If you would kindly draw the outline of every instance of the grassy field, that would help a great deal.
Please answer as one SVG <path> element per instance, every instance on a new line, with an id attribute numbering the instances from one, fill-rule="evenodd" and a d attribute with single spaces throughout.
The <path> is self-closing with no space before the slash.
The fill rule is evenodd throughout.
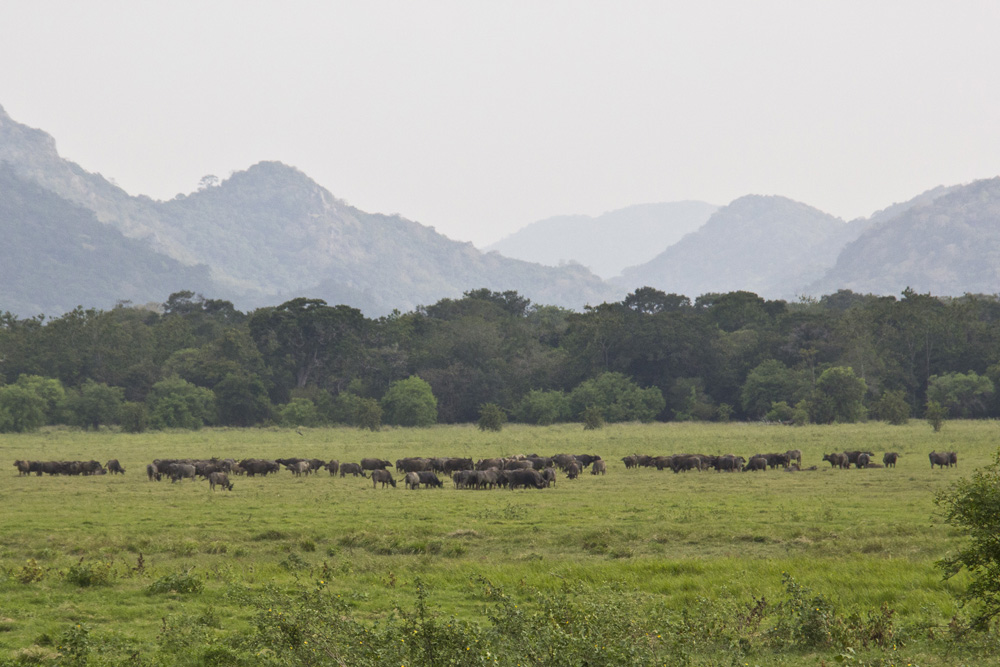
<path id="1" fill-rule="evenodd" d="M 579 612 L 574 624 L 630 622 L 632 639 L 665 664 L 823 664 L 839 657 L 855 664 L 994 665 L 998 655 L 996 634 L 955 636 L 962 616 L 953 596 L 963 579 L 944 582 L 934 563 L 962 539 L 942 522 L 933 502 L 935 492 L 993 460 L 999 427 L 993 422 L 948 422 L 940 434 L 915 420 L 903 428 L 872 424 L 796 428 L 750 424 L 630 424 L 583 432 L 578 424 L 543 427 L 508 426 L 501 433 L 482 433 L 472 427 L 389 429 L 374 433 L 350 429 L 265 429 L 127 434 L 50 430 L 35 434 L 0 436 L 0 587 L 0 658 L 21 665 L 61 658 L 81 664 L 251 664 L 277 653 L 262 653 L 262 613 L 299 590 L 323 596 L 358 627 L 374 627 L 426 605 L 435 618 L 498 627 L 497 610 L 516 602 L 537 622 L 556 603 Z M 207 482 L 148 482 L 143 469 L 153 458 L 264 457 L 298 456 L 357 461 L 363 457 L 486 456 L 534 453 L 597 453 L 610 462 L 606 476 L 563 479 L 548 490 L 491 491 L 433 490 L 377 489 L 366 478 L 280 475 L 236 479 L 233 492 L 209 491 Z M 620 457 L 634 453 L 752 453 L 798 448 L 814 471 L 729 474 L 625 469 Z M 18 460 L 120 459 L 125 476 L 19 478 L 12 464 Z M 849 449 L 900 452 L 896 469 L 835 470 L 821 460 L 824 453 Z M 846 640 L 807 639 L 816 622 L 829 630 L 884 618 L 891 616 L 891 639 L 862 646 L 857 631 Z M 926 456 L 931 450 L 959 452 L 958 468 L 932 470 Z M 689 639 L 667 645 L 657 624 Z M 297 654 L 279 658 L 293 664 L 310 662 Z M 495 657 L 468 664 L 504 664 Z"/>

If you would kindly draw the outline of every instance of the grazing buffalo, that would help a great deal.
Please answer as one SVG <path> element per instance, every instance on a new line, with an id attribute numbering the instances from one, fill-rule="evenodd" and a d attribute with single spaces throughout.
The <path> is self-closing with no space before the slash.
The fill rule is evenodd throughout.
<path id="1" fill-rule="evenodd" d="M 528 470 L 514 470 L 505 472 L 508 486 L 512 490 L 519 487 L 527 488 L 531 486 L 535 488 L 541 489 L 546 487 L 546 483 L 541 474 L 533 469 Z"/>
<path id="2" fill-rule="evenodd" d="M 122 467 L 117 459 L 110 459 L 105 465 L 105 467 L 109 473 L 114 474 L 124 474 L 126 470 Z"/>
<path id="3" fill-rule="evenodd" d="M 574 461 L 567 466 L 564 470 L 568 479 L 577 479 L 579 476 L 581 470 L 579 464 Z"/>
<path id="4" fill-rule="evenodd" d="M 556 482 L 556 473 L 554 468 L 550 466 L 543 469 L 541 473 L 544 480 L 547 486 L 555 486 Z"/>
<path id="5" fill-rule="evenodd" d="M 420 484 L 424 484 L 425 488 L 433 487 L 442 488 L 443 484 L 434 472 L 430 471 L 421 471 L 414 473 L 418 476 Z"/>
<path id="6" fill-rule="evenodd" d="M 368 477 L 363 471 L 359 463 L 342 463 L 340 466 L 340 476 L 345 477 L 348 473 L 356 477 L 359 475 L 366 478 Z"/>
<path id="7" fill-rule="evenodd" d="M 217 485 L 221 486 L 224 490 L 231 491 L 233 487 L 233 483 L 229 481 L 227 472 L 217 471 L 209 474 L 208 478 L 210 490 L 214 491 Z"/>
<path id="8" fill-rule="evenodd" d="M 700 471 L 704 468 L 703 458 L 699 455 L 681 455 L 672 457 L 671 458 L 670 466 L 674 473 L 690 470 L 694 469 Z"/>
<path id="9" fill-rule="evenodd" d="M 275 460 L 253 459 L 245 459 L 238 464 L 245 470 L 247 476 L 252 477 L 258 475 L 265 476 L 271 473 L 277 473 L 280 469 L 280 464 Z"/>
<path id="10" fill-rule="evenodd" d="M 755 471 L 759 470 L 766 471 L 768 464 L 767 459 L 762 456 L 752 456 L 744 467 L 744 471 Z"/>
<path id="11" fill-rule="evenodd" d="M 452 473 L 456 471 L 474 469 L 474 464 L 471 458 L 466 458 L 452 457 L 442 460 L 443 465 L 439 471 L 448 474 Z"/>
<path id="12" fill-rule="evenodd" d="M 731 455 L 718 456 L 715 463 L 715 467 L 717 471 L 726 471 L 730 472 L 737 471 L 742 471 L 747 461 L 742 457 Z"/>
<path id="13" fill-rule="evenodd" d="M 867 453 L 861 452 L 858 456 L 856 460 L 856 467 L 860 469 L 862 468 L 866 468 L 870 462 L 870 457 Z"/>
<path id="14" fill-rule="evenodd" d="M 825 454 L 822 460 L 831 462 L 831 467 L 838 467 L 842 469 L 848 468 L 850 464 L 848 457 L 845 453 L 832 453 L 830 454 Z"/>
<path id="15" fill-rule="evenodd" d="M 420 483 L 419 475 L 415 472 L 410 472 L 405 475 L 404 479 L 405 487 L 409 489 L 414 490 L 418 488 Z"/>
<path id="16" fill-rule="evenodd" d="M 897 460 L 900 455 L 895 452 L 888 452 L 883 455 L 883 463 L 885 467 L 895 467 Z"/>
<path id="17" fill-rule="evenodd" d="M 388 484 L 395 488 L 396 486 L 396 482 L 393 477 L 392 473 L 384 469 L 376 469 L 371 473 L 371 478 L 373 482 L 373 488 L 375 488 L 381 482 L 383 490 Z"/>
<path id="18" fill-rule="evenodd" d="M 149 463 L 146 467 L 147 474 L 149 481 L 161 481 L 161 474 L 158 467 L 155 463 Z"/>
<path id="19" fill-rule="evenodd" d="M 328 470 L 330 475 L 332 476 L 336 475 L 339 471 L 340 465 L 338 460 L 332 460 L 325 464 L 324 468 Z"/>
<path id="20" fill-rule="evenodd" d="M 592 462 L 591 475 L 597 475 L 599 474 L 604 475 L 606 474 L 606 465 L 605 461 L 601 460 L 596 460 Z"/>
<path id="21" fill-rule="evenodd" d="M 638 456 L 634 455 L 630 455 L 624 457 L 621 459 L 627 469 L 638 467 Z"/>
<path id="22" fill-rule="evenodd" d="M 431 463 L 430 459 L 413 457 L 411 458 L 400 459 L 396 461 L 395 466 L 397 472 L 405 473 L 410 472 L 425 471 L 430 469 Z"/>

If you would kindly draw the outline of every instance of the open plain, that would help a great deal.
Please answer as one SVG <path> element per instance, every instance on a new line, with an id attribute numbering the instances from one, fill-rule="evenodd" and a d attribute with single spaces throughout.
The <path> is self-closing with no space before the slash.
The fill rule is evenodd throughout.
<path id="1" fill-rule="evenodd" d="M 995 458 L 1000 432 L 993 421 L 948 421 L 940 433 L 913 419 L 906 427 L 878 424 L 792 427 L 758 424 L 625 424 L 586 432 L 577 424 L 537 427 L 509 425 L 498 433 L 483 433 L 471 426 L 422 429 L 214 429 L 136 434 L 55 429 L 0 438 L 4 470 L 0 484 L 0 663 L 180 664 L 506 664 L 512 659 L 563 664 L 771 664 L 993 665 L 998 654 L 997 634 L 964 632 L 964 614 L 954 598 L 964 577 L 944 581 L 936 562 L 959 544 L 963 536 L 942 522 L 934 495 Z M 298 457 L 358 461 L 364 457 L 456 456 L 471 457 L 564 453 L 600 455 L 608 463 L 607 475 L 585 474 L 543 490 L 457 490 L 448 479 L 442 489 L 407 490 L 396 472 L 397 488 L 375 488 L 369 479 L 326 474 L 235 477 L 233 491 L 210 491 L 207 481 L 148 481 L 144 466 L 155 458 Z M 620 459 L 631 454 L 784 452 L 800 448 L 806 470 L 739 473 L 626 469 Z M 17 459 L 105 461 L 118 458 L 125 475 L 20 477 L 12 464 Z M 833 470 L 822 455 L 853 449 L 901 454 L 895 469 Z M 958 466 L 931 469 L 930 451 L 957 451 Z M 544 659 L 530 637 L 561 645 Z M 362 655 L 368 632 L 381 644 Z M 410 649 L 406 643 L 409 632 L 425 644 Z M 503 643 L 519 633 L 518 650 Z"/>

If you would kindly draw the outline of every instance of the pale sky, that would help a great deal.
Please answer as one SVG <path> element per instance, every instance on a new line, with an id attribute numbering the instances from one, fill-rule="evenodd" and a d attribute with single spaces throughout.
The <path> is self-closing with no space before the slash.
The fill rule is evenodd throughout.
<path id="1" fill-rule="evenodd" d="M 0 0 L 0 103 L 14 120 L 51 133 L 62 156 L 113 180 L 130 193 L 164 199 L 193 191 L 206 173 L 222 178 L 265 159 L 294 165 L 341 199 L 368 212 L 397 213 L 432 227 L 454 239 L 486 245 L 538 219 L 561 214 L 597 214 L 634 204 L 696 199 L 722 205 L 745 194 L 781 194 L 847 219 L 866 215 L 940 184 L 963 183 L 1000 174 L 1000 2 L 745 0 L 731 2 L 527 1 L 294 1 Z"/>

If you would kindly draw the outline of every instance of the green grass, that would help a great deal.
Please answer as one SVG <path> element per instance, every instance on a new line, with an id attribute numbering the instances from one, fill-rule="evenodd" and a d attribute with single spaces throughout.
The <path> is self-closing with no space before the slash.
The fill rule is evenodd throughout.
<path id="1" fill-rule="evenodd" d="M 907 660 L 916 664 L 954 664 L 957 650 L 965 664 L 993 664 L 995 636 L 945 641 L 962 578 L 944 583 L 934 562 L 959 544 L 962 537 L 940 521 L 933 494 L 993 459 L 998 426 L 991 422 L 948 422 L 937 435 L 922 421 L 902 427 L 874 424 L 792 428 L 749 424 L 714 425 L 694 424 L 617 425 L 590 432 L 571 424 L 543 428 L 507 425 L 500 433 L 484 433 L 471 426 L 384 430 L 377 433 L 348 429 L 207 430 L 134 435 L 56 430 L 0 438 L 0 578 L 0 655 L 23 662 L 58 651 L 61 636 L 79 624 L 101 648 L 91 662 L 154 654 L 167 625 L 202 618 L 204 644 L 249 632 L 257 613 L 245 596 L 322 586 L 346 604 L 350 617 L 375 623 L 398 609 L 412 609 L 418 578 L 436 612 L 486 624 L 480 581 L 488 580 L 528 606 L 539 596 L 569 591 L 630 591 L 647 606 L 678 613 L 708 604 L 730 611 L 761 597 L 776 602 L 787 595 L 783 572 L 828 601 L 843 615 L 868 613 L 886 603 L 909 633 Z M 448 482 L 441 490 L 374 489 L 370 480 L 319 475 L 299 479 L 286 472 L 264 478 L 236 478 L 233 492 L 209 492 L 207 482 L 147 482 L 144 467 L 158 457 L 315 457 L 345 461 L 423 455 L 482 457 L 536 452 L 598 453 L 609 462 L 607 476 L 559 479 L 555 488 L 539 491 L 458 491 Z M 620 457 L 633 453 L 753 453 L 801 448 L 804 466 L 818 465 L 817 471 L 730 474 L 624 469 Z M 51 460 L 118 458 L 127 471 L 125 476 L 19 478 L 11 463 L 19 458 Z M 820 459 L 824 453 L 848 449 L 900 452 L 896 469 L 834 470 Z M 817 664 L 839 652 L 828 649 L 757 657 L 760 664 Z M 931 470 L 926 454 L 932 450 L 959 452 L 959 468 Z M 200 583 L 201 590 L 185 590 L 184 579 Z"/>

